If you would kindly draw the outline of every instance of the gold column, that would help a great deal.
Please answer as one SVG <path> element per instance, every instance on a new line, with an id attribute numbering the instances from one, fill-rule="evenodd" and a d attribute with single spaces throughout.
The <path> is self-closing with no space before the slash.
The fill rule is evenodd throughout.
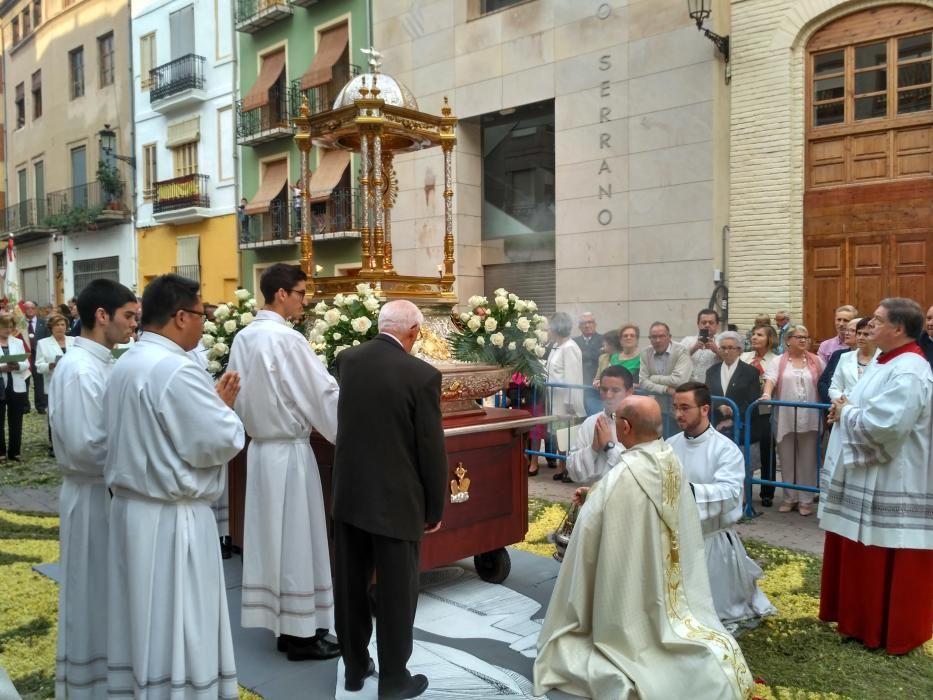
<path id="1" fill-rule="evenodd" d="M 371 190 L 373 212 L 375 216 L 374 237 L 375 248 L 374 253 L 376 272 L 384 272 L 385 254 L 384 221 L 384 211 L 382 195 L 382 136 L 381 131 L 375 131 L 373 145 L 373 179 Z"/>
<path id="2" fill-rule="evenodd" d="M 360 136 L 360 159 L 361 175 L 360 180 L 361 212 L 362 216 L 360 233 L 361 243 L 361 260 L 362 264 L 361 273 L 368 273 L 371 268 L 371 254 L 369 220 L 370 191 L 369 178 L 369 142 L 368 133 L 362 132 Z"/>
<path id="3" fill-rule="evenodd" d="M 392 151 L 384 151 L 383 156 L 383 178 L 385 182 L 383 189 L 382 203 L 384 210 L 385 242 L 385 256 L 384 265 L 386 273 L 394 273 L 394 268 L 392 260 L 391 221 L 391 210 L 394 204 L 395 196 L 396 179 L 393 165 L 394 155 Z"/>
<path id="4" fill-rule="evenodd" d="M 310 148 L 302 148 L 300 152 L 301 186 L 301 266 L 307 277 L 307 285 L 308 293 L 313 293 L 313 278 L 314 274 L 313 263 L 313 254 L 311 234 L 311 220 L 309 206 L 308 190 L 310 182 L 309 153 Z"/>
<path id="5" fill-rule="evenodd" d="M 454 254 L 454 246 L 452 200 L 453 196 L 452 183 L 452 158 L 453 142 L 445 141 L 442 145 L 444 161 L 444 185 L 445 223 L 444 246 L 444 278 L 453 280 Z"/>

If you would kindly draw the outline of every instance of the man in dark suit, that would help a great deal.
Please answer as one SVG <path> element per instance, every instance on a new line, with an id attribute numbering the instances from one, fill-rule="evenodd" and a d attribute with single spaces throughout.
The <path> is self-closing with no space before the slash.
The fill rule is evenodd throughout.
<path id="1" fill-rule="evenodd" d="M 34 390 L 34 403 L 38 413 L 45 414 L 47 409 L 47 397 L 44 386 L 44 377 L 36 371 L 35 363 L 37 346 L 40 340 L 51 335 L 45 320 L 37 316 L 36 302 L 26 301 L 23 305 L 23 310 L 26 321 L 28 342 L 30 347 L 30 370 L 33 378 L 27 380 L 26 412 L 29 412 L 29 384 L 32 383 Z"/>
<path id="2" fill-rule="evenodd" d="M 706 372 L 706 382 L 712 396 L 724 396 L 735 402 L 740 412 L 740 420 L 744 420 L 749 405 L 760 397 L 761 392 L 758 370 L 739 359 L 743 346 L 743 339 L 737 332 L 727 331 L 716 336 L 722 361 L 711 366 Z M 732 407 L 726 404 L 720 404 L 710 415 L 716 428 L 731 438 L 733 434 L 732 427 L 735 420 Z"/>
<path id="3" fill-rule="evenodd" d="M 588 388 L 584 393 L 584 403 L 588 415 L 600 412 L 602 408 L 601 400 L 597 391 L 591 387 L 595 379 L 601 353 L 603 336 L 596 331 L 597 325 L 594 315 L 590 312 L 585 312 L 580 317 L 578 327 L 582 335 L 573 338 L 574 342 L 580 347 L 582 358 L 583 382 Z"/>
<path id="4" fill-rule="evenodd" d="M 376 607 L 380 698 L 411 698 L 422 694 L 429 685 L 425 675 L 411 675 L 407 668 L 413 645 L 413 625 L 416 611 L 421 537 L 439 529 L 447 493 L 448 466 L 440 409 L 441 374 L 429 364 L 410 355 L 424 317 L 413 303 L 398 299 L 383 305 L 379 315 L 379 333 L 374 339 L 339 353 L 336 364 L 340 387 L 332 508 L 336 553 L 335 576 L 335 608 L 336 628 L 345 665 L 345 689 L 357 691 L 376 669 L 367 649 L 373 629 L 367 594 L 374 570 L 377 578 Z"/>

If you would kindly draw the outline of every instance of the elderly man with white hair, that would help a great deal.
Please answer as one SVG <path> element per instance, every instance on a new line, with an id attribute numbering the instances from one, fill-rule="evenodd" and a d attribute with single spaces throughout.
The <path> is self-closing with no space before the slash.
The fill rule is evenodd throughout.
<path id="1" fill-rule="evenodd" d="M 739 360 L 743 347 L 743 339 L 739 333 L 732 331 L 726 331 L 716 336 L 716 342 L 721 360 L 707 369 L 704 381 L 713 396 L 723 396 L 732 400 L 737 405 L 739 412 L 738 421 L 744 421 L 748 406 L 760 397 L 759 371 L 751 365 Z M 710 418 L 716 429 L 733 437 L 733 425 L 737 419 L 733 414 L 733 409 L 729 404 L 723 403 L 711 410 Z"/>

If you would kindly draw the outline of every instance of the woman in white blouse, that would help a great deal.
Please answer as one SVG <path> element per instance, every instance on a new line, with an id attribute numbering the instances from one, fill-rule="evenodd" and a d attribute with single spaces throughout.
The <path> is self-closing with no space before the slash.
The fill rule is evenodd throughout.
<path id="1" fill-rule="evenodd" d="M 0 395 L 0 462 L 9 459 L 15 461 L 22 461 L 20 456 L 22 437 L 23 414 L 27 398 L 27 389 L 26 380 L 30 375 L 28 359 L 21 362 L 6 362 L 0 355 L 0 379 L 4 383 Z M 3 356 L 15 356 L 28 353 L 22 340 L 12 335 L 15 325 L 13 317 L 8 313 L 0 313 L 0 350 Z M 5 425 L 9 428 L 9 444 L 6 440 Z"/>
<path id="2" fill-rule="evenodd" d="M 55 366 L 65 353 L 73 347 L 75 341 L 74 337 L 66 335 L 68 328 L 68 320 L 60 314 L 52 314 L 47 321 L 51 335 L 40 340 L 37 345 L 36 356 L 36 370 L 45 377 L 46 394 L 51 382 Z"/>
<path id="3" fill-rule="evenodd" d="M 850 322 L 850 328 L 854 328 L 856 346 L 854 351 L 843 353 L 839 359 L 828 392 L 831 400 L 835 401 L 844 395 L 848 395 L 861 377 L 868 365 L 872 363 L 879 353 L 878 349 L 872 341 L 868 326 L 870 319 L 866 318 L 856 319 Z"/>
<path id="4" fill-rule="evenodd" d="M 557 312 L 549 320 L 549 336 L 554 346 L 548 357 L 546 366 L 548 383 L 580 385 L 583 381 L 582 368 L 582 354 L 578 345 L 571 338 L 573 323 L 571 317 L 563 312 Z M 586 417 L 582 390 L 567 388 L 549 388 L 549 411 L 552 415 L 582 418 Z M 566 436 L 568 421 L 561 421 L 560 426 L 553 424 L 551 445 L 559 441 L 561 430 Z M 552 479 L 569 481 L 562 464 L 562 468 L 554 475 Z"/>

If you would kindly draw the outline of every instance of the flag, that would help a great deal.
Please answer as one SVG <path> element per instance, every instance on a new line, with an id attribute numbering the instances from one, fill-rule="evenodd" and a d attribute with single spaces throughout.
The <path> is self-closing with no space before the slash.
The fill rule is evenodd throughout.
<path id="1" fill-rule="evenodd" d="M 18 275 L 15 262 L 16 260 L 15 247 L 12 234 L 8 240 L 6 255 L 7 259 L 6 272 L 4 279 L 4 286 L 5 296 L 9 301 L 11 306 L 19 300 L 18 281 Z"/>

